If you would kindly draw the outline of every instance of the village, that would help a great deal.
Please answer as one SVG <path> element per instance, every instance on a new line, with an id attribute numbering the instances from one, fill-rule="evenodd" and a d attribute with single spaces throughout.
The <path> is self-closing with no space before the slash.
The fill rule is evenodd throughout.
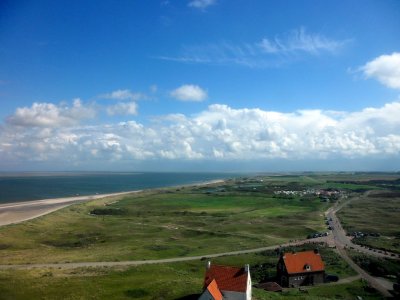
<path id="1" fill-rule="evenodd" d="M 305 189 L 303 190 L 280 190 L 274 191 L 275 196 L 276 195 L 295 196 L 317 196 L 323 202 L 332 202 L 336 201 L 340 198 L 346 198 L 344 192 L 336 189 Z"/>

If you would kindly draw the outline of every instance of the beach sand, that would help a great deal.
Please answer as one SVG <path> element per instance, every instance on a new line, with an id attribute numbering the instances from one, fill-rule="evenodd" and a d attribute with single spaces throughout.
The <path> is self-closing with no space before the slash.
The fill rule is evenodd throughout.
<path id="1" fill-rule="evenodd" d="M 0 204 L 0 226 L 18 223 L 45 215 L 65 207 L 76 203 L 108 197 L 117 196 L 141 192 L 143 190 L 135 190 L 137 191 L 120 192 L 118 193 L 102 194 L 62 198 L 40 200 L 20 202 Z M 184 186 L 197 186 L 206 185 L 224 182 L 224 180 L 215 180 L 211 181 L 198 184 L 181 185 Z"/>
<path id="2" fill-rule="evenodd" d="M 55 211 L 70 205 L 81 202 L 97 199 L 113 196 L 116 196 L 139 192 L 141 191 L 131 191 L 129 192 L 124 192 L 108 194 L 103 194 L 86 196 L 82 196 L 50 199 L 31 201 L 0 204 L 0 226 L 11 224 L 18 223 L 38 217 Z"/>

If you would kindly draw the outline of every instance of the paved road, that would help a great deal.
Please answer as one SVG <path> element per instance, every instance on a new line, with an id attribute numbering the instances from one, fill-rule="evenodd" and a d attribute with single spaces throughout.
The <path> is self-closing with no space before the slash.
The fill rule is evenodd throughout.
<path id="1" fill-rule="evenodd" d="M 346 233 L 341 224 L 340 221 L 336 215 L 336 213 L 346 205 L 352 201 L 360 199 L 359 195 L 347 201 L 343 202 L 339 205 L 336 205 L 327 210 L 325 214 L 328 219 L 332 219 L 328 224 L 333 228 L 332 232 L 336 241 L 340 242 L 341 245 L 358 251 L 372 256 L 391 259 L 400 260 L 400 256 L 398 254 L 386 251 L 386 252 L 379 250 L 360 246 L 356 244 L 351 241 L 350 237 L 346 236 Z M 365 195 L 363 196 L 368 196 L 368 191 Z"/>
<path id="2" fill-rule="evenodd" d="M 346 233 L 341 225 L 340 220 L 337 218 L 336 213 L 338 211 L 345 205 L 349 203 L 349 202 L 354 200 L 350 200 L 340 205 L 335 204 L 335 206 L 330 208 L 326 213 L 326 215 L 329 219 L 330 225 L 332 228 L 332 233 L 334 242 L 337 250 L 341 257 L 365 280 L 374 288 L 381 293 L 384 297 L 392 297 L 392 294 L 388 291 L 388 287 L 393 286 L 383 278 L 376 278 L 370 275 L 356 264 L 348 255 L 345 249 L 350 247 L 363 252 L 367 254 L 376 256 L 389 258 L 393 258 L 390 254 L 380 253 L 374 252 L 353 243 L 351 241 L 346 235 Z M 399 259 L 398 257 L 394 259 Z"/>

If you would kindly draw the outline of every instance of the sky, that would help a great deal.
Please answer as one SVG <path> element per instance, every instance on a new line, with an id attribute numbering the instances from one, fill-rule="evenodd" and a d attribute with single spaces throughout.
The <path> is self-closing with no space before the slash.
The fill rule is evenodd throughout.
<path id="1" fill-rule="evenodd" d="M 70 170 L 155 171 L 400 171 L 400 0 L 333 1 L 200 0 L 104 1 L 17 1 L 1 0 L 0 5 L 0 171 L 66 171 Z"/>

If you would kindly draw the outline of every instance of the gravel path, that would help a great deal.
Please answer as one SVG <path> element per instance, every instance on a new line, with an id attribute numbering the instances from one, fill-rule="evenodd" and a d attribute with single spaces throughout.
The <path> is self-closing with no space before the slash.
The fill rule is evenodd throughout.
<path id="1" fill-rule="evenodd" d="M 198 260 L 205 260 L 205 259 L 218 257 L 260 252 L 268 250 L 273 250 L 279 247 L 295 246 L 300 245 L 307 243 L 313 243 L 326 242 L 326 237 L 321 237 L 319 238 L 302 240 L 279 245 L 276 245 L 258 248 L 243 250 L 219 253 L 215 254 L 210 254 L 199 256 L 182 257 L 162 259 L 152 260 L 121 261 L 103 262 L 82 262 L 60 263 L 27 264 L 20 264 L 0 265 L 0 269 L 22 269 L 45 268 L 58 268 L 69 269 L 85 267 L 102 267 L 125 266 L 133 266 L 149 264 L 169 263 L 178 262 Z"/>

